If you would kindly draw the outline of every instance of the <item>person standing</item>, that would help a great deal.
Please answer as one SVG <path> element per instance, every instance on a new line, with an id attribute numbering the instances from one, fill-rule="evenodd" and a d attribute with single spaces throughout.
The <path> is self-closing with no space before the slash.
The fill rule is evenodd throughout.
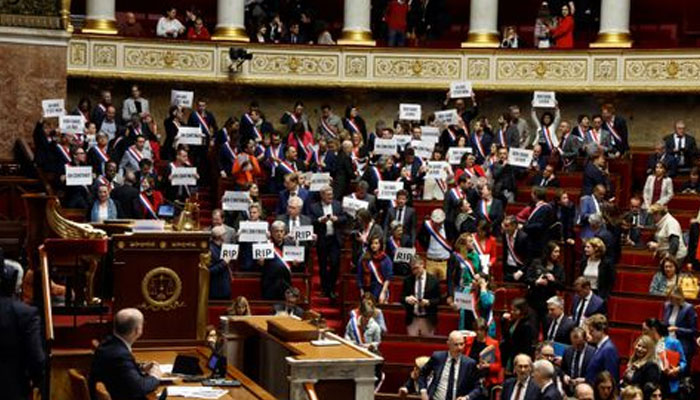
<path id="1" fill-rule="evenodd" d="M 401 302 L 406 312 L 405 320 L 407 331 L 410 336 L 433 336 L 437 322 L 437 317 L 438 305 L 441 299 L 439 282 L 433 275 L 429 274 L 425 271 L 423 259 L 419 255 L 415 255 L 412 259 L 411 264 L 411 275 L 404 279 Z"/>
<path id="2" fill-rule="evenodd" d="M 347 221 L 347 216 L 343 211 L 340 202 L 334 199 L 334 193 L 331 186 L 324 186 L 320 191 L 321 201 L 312 205 L 310 209 L 315 232 L 317 237 L 317 244 L 316 248 L 318 257 L 319 270 L 323 292 L 327 297 L 333 300 L 338 296 L 335 291 L 340 265 L 340 254 L 343 242 L 342 233 L 341 231 Z"/>
<path id="3" fill-rule="evenodd" d="M 458 331 L 453 331 L 449 334 L 447 342 L 448 350 L 434 352 L 428 361 L 421 370 L 419 381 L 421 400 L 447 400 L 460 399 L 473 400 L 477 399 L 480 393 L 480 389 L 477 384 L 477 366 L 474 360 L 464 355 L 465 339 L 463 334 Z M 433 378 L 428 386 L 427 379 L 432 374 Z"/>

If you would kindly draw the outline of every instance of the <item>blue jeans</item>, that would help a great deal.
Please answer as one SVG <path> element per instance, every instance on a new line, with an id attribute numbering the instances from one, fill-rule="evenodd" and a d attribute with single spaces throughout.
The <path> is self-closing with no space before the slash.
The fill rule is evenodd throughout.
<path id="1" fill-rule="evenodd" d="M 388 46 L 393 47 L 401 47 L 405 46 L 405 39 L 406 37 L 405 32 L 397 30 L 391 30 L 391 28 L 388 32 Z"/>

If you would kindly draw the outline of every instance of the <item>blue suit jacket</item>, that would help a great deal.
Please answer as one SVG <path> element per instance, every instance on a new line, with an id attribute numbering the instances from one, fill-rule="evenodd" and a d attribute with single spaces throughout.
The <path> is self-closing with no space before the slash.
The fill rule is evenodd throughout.
<path id="1" fill-rule="evenodd" d="M 587 195 L 580 198 L 579 213 L 579 218 L 578 222 L 582 229 L 580 234 L 582 239 L 592 238 L 594 234 L 591 229 L 588 222 L 588 218 L 592 215 L 596 213 L 595 201 L 591 195 Z"/>
<path id="2" fill-rule="evenodd" d="M 419 385 L 421 389 L 427 389 L 429 397 L 432 398 L 436 390 L 449 354 L 445 351 L 434 352 L 426 364 L 422 367 L 419 379 Z M 472 359 L 464 355 L 461 355 L 459 374 L 456 381 L 456 396 L 458 397 L 467 395 L 471 398 L 476 398 L 480 391 L 477 385 L 478 381 L 477 379 L 476 362 Z M 433 378 L 429 386 L 427 384 L 427 380 L 432 372 Z"/>
<path id="3" fill-rule="evenodd" d="M 611 340 L 607 340 L 595 353 L 591 359 L 586 370 L 585 378 L 589 384 L 593 384 L 597 375 L 603 371 L 609 371 L 613 376 L 615 382 L 619 382 L 619 357 L 617 349 Z"/>
<path id="4" fill-rule="evenodd" d="M 599 184 L 603 184 L 610 191 L 610 181 L 608 177 L 604 175 L 602 171 L 591 162 L 587 162 L 589 163 L 585 166 L 582 190 L 582 195 L 589 195 L 593 192 L 593 188 Z"/>
<path id="5" fill-rule="evenodd" d="M 285 189 L 279 193 L 279 199 L 276 211 L 276 215 L 281 215 L 287 213 L 287 205 L 290 195 L 289 191 Z M 308 209 L 309 211 L 310 203 L 309 205 L 310 199 L 309 192 L 305 189 L 301 187 L 297 189 L 297 194 L 304 202 L 302 210 L 302 214 L 307 215 L 309 214 Z"/>
<path id="6" fill-rule="evenodd" d="M 599 296 L 594 293 L 586 306 L 586 308 L 584 311 L 583 316 L 587 318 L 595 314 L 605 314 L 605 308 L 604 301 Z M 571 313 L 572 319 L 575 323 L 576 314 L 579 306 L 579 301 L 581 300 L 578 295 L 574 295 L 572 303 Z"/>
<path id="7" fill-rule="evenodd" d="M 510 400 L 513 394 L 517 382 L 516 378 L 513 377 L 506 380 L 503 385 L 503 389 L 501 393 L 500 400 Z M 524 400 L 539 400 L 540 390 L 539 388 L 531 377 L 526 388 Z"/>
<path id="8" fill-rule="evenodd" d="M 686 303 L 680 308 L 675 325 L 678 329 L 676 332 L 676 337 L 681 343 L 684 349 L 686 358 L 691 360 L 694 353 L 695 347 L 694 339 L 696 334 L 697 319 L 697 315 L 692 304 Z M 664 303 L 663 318 L 663 322 L 667 325 L 672 311 L 672 305 L 668 302 Z"/>

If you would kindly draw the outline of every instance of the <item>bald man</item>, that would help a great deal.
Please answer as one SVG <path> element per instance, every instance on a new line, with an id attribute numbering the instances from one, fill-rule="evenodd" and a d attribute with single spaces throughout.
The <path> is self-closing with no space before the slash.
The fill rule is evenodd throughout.
<path id="1" fill-rule="evenodd" d="M 513 371 L 515 376 L 508 379 L 504 382 L 500 400 L 537 400 L 539 397 L 540 390 L 534 381 L 531 377 L 533 366 L 532 360 L 528 354 L 518 354 L 513 361 Z"/>
<path id="2" fill-rule="evenodd" d="M 145 399 L 147 395 L 155 390 L 158 386 L 162 373 L 157 363 L 149 363 L 145 365 L 139 365 L 134 358 L 131 349 L 134 342 L 142 335 L 144 319 L 143 314 L 135 308 L 129 308 L 118 311 L 114 317 L 114 332 L 103 341 L 95 352 L 90 375 L 90 390 L 94 391 L 96 382 L 103 382 L 111 396 L 116 399 Z"/>
<path id="3" fill-rule="evenodd" d="M 581 383 L 576 386 L 575 397 L 576 400 L 594 400 L 594 391 L 592 387 L 586 383 Z"/>
<path id="4" fill-rule="evenodd" d="M 478 385 L 478 371 L 474 360 L 464 355 L 465 341 L 464 335 L 458 331 L 452 331 L 449 335 L 447 342 L 448 350 L 435 352 L 421 370 L 419 381 L 421 400 L 475 400 L 480 392 Z M 432 374 L 433 378 L 429 386 L 427 383 L 427 379 Z"/>

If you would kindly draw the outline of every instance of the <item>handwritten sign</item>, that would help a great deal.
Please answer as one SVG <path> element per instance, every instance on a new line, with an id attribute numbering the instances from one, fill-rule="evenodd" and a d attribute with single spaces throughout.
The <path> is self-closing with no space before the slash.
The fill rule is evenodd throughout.
<path id="1" fill-rule="evenodd" d="M 459 81 L 455 82 L 451 82 L 450 87 L 450 98 L 467 98 L 472 96 L 473 92 L 472 87 L 472 83 L 469 81 Z"/>
<path id="2" fill-rule="evenodd" d="M 267 221 L 241 221 L 239 225 L 239 242 L 263 242 L 267 241 L 268 223 Z"/>
<path id="3" fill-rule="evenodd" d="M 221 251 L 220 258 L 225 259 L 233 260 L 237 260 L 238 259 L 239 251 L 239 245 L 237 244 L 223 244 L 222 247 Z"/>
<path id="4" fill-rule="evenodd" d="M 311 241 L 313 237 L 313 225 L 301 225 L 296 227 L 292 228 L 291 233 L 292 238 L 296 241 L 301 241 L 299 242 L 307 241 Z"/>
<path id="5" fill-rule="evenodd" d="M 368 202 L 363 200 L 355 199 L 349 196 L 345 196 L 347 197 L 343 197 L 342 203 L 342 207 L 345 212 L 350 215 L 354 217 L 359 209 L 368 209 Z"/>
<path id="6" fill-rule="evenodd" d="M 330 173 L 312 173 L 309 180 L 310 184 L 310 191 L 314 192 L 318 192 L 323 187 L 331 184 L 331 178 Z"/>
<path id="7" fill-rule="evenodd" d="M 273 244 L 268 242 L 263 243 L 256 243 L 252 245 L 252 250 L 253 256 L 252 258 L 256 260 L 263 259 L 270 259 L 274 258 L 275 253 Z"/>
<path id="8" fill-rule="evenodd" d="M 445 169 L 449 164 L 443 161 L 429 161 L 427 164 L 428 169 L 426 174 L 426 178 L 441 179 L 446 179 L 446 175 Z"/>
<path id="9" fill-rule="evenodd" d="M 468 310 L 473 310 L 473 306 L 472 297 L 469 292 L 455 291 L 453 299 L 455 304 L 459 309 Z"/>
<path id="10" fill-rule="evenodd" d="M 413 140 L 415 141 L 411 141 L 411 146 L 415 151 L 415 155 L 421 158 L 427 159 L 431 158 L 432 154 L 435 144 L 431 141 L 417 141 Z"/>
<path id="11" fill-rule="evenodd" d="M 64 99 L 46 99 L 48 100 L 42 100 L 43 117 L 47 118 L 54 117 L 60 117 L 65 115 L 65 110 Z"/>
<path id="12" fill-rule="evenodd" d="M 407 104 L 401 103 L 399 109 L 399 120 L 408 121 L 420 121 L 422 116 L 421 105 L 417 104 Z"/>
<path id="13" fill-rule="evenodd" d="M 172 186 L 195 186 L 197 183 L 197 169 L 194 167 L 173 167 L 171 173 L 170 178 Z"/>
<path id="14" fill-rule="evenodd" d="M 509 147 L 508 164 L 517 167 L 529 168 L 532 162 L 533 158 L 533 150 L 521 149 L 511 147 L 510 149 Z"/>
<path id="15" fill-rule="evenodd" d="M 399 263 L 399 262 L 404 263 L 410 263 L 415 255 L 416 251 L 416 248 L 411 248 L 399 247 L 396 251 L 393 261 Z"/>
<path id="16" fill-rule="evenodd" d="M 435 144 L 439 141 L 440 131 L 441 130 L 437 127 L 431 126 L 422 126 L 421 129 L 421 136 L 422 140 L 431 141 Z"/>
<path id="17" fill-rule="evenodd" d="M 482 273 L 488 274 L 489 273 L 490 261 L 490 255 L 488 254 L 482 254 L 484 255 L 479 255 L 480 263 L 480 269 Z"/>
<path id="18" fill-rule="evenodd" d="M 222 210 L 227 211 L 247 211 L 251 202 L 250 197 L 248 192 L 244 191 L 225 191 L 221 201 L 222 201 Z"/>
<path id="19" fill-rule="evenodd" d="M 378 199 L 383 200 L 396 200 L 396 193 L 404 188 L 403 182 L 387 181 L 379 181 L 378 186 L 379 195 L 378 193 Z"/>
<path id="20" fill-rule="evenodd" d="M 188 127 L 182 126 L 178 128 L 178 133 L 176 136 L 176 140 L 178 144 L 197 145 L 202 145 L 203 133 L 202 135 L 201 126 L 193 127 Z"/>
<path id="21" fill-rule="evenodd" d="M 533 95 L 533 107 L 540 108 L 556 108 L 556 103 L 555 92 L 551 91 L 535 91 Z"/>
<path id="22" fill-rule="evenodd" d="M 410 143 L 412 139 L 412 135 L 394 135 L 393 139 L 396 140 L 397 145 L 398 145 L 403 148 L 404 147 L 409 143 Z"/>
<path id="23" fill-rule="evenodd" d="M 62 133 L 83 133 L 85 125 L 82 116 L 63 115 L 59 117 L 59 127 Z"/>
<path id="24" fill-rule="evenodd" d="M 397 152 L 397 140 L 392 138 L 393 139 L 385 139 L 377 138 L 374 142 L 374 154 L 379 155 L 395 155 Z"/>
<path id="25" fill-rule="evenodd" d="M 434 112 L 436 121 L 446 125 L 458 125 L 458 114 L 456 109 L 450 109 L 452 110 L 438 111 Z"/>
<path id="26" fill-rule="evenodd" d="M 72 166 L 66 165 L 66 186 L 74 186 L 91 185 L 93 181 L 92 167 L 88 166 Z"/>
<path id="27" fill-rule="evenodd" d="M 283 260 L 291 262 L 305 262 L 305 248 L 302 246 L 283 246 Z"/>
<path id="28" fill-rule="evenodd" d="M 185 91 L 171 90 L 171 105 L 192 108 L 193 104 L 194 92 L 190 91 Z"/>
<path id="29" fill-rule="evenodd" d="M 452 165 L 459 165 L 463 156 L 467 153 L 471 154 L 473 150 L 471 147 L 452 147 L 448 150 L 447 157 L 448 162 Z"/>

